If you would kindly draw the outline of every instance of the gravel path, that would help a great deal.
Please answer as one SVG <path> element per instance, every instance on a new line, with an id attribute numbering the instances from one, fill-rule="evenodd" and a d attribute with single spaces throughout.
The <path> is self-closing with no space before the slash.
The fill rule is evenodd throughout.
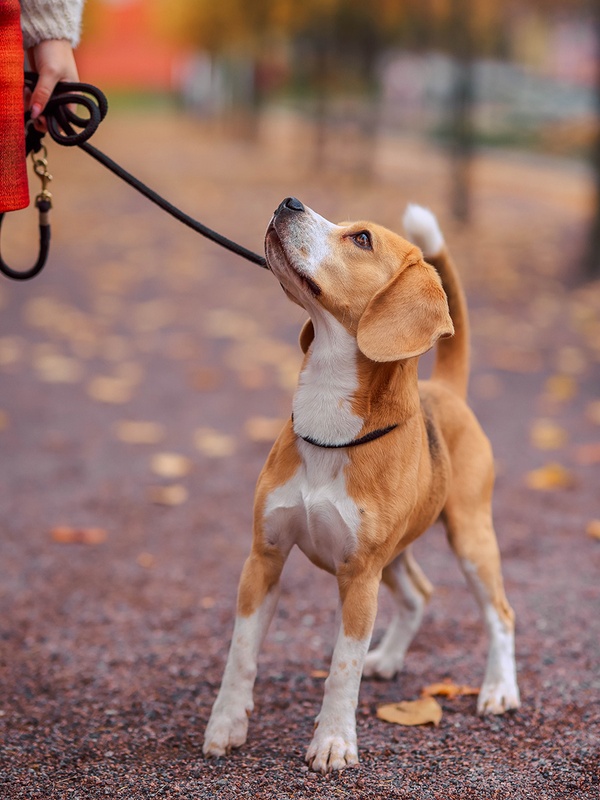
<path id="1" fill-rule="evenodd" d="M 280 419 L 286 418 L 300 355 L 295 341 L 304 315 L 286 301 L 273 277 L 200 240 L 135 196 L 82 154 L 50 151 L 56 205 L 52 262 L 42 276 L 26 286 L 0 281 L 0 796 L 6 800 L 72 798 L 396 798 L 404 800 L 558 800 L 598 797 L 600 620 L 598 466 L 600 462 L 600 288 L 568 289 L 581 240 L 588 184 L 582 170 L 549 162 L 483 156 L 474 175 L 476 218 L 470 231 L 445 226 L 467 284 L 474 329 L 472 403 L 493 443 L 499 466 L 495 510 L 508 596 L 516 611 L 522 709 L 500 718 L 477 718 L 474 697 L 440 698 L 444 714 L 439 726 L 396 727 L 374 717 L 379 704 L 417 698 L 424 686 L 444 679 L 476 686 L 482 679 L 486 649 L 480 618 L 439 528 L 418 541 L 416 555 L 436 590 L 402 675 L 390 682 L 364 681 L 357 711 L 361 767 L 324 778 L 310 773 L 303 762 L 331 653 L 336 598 L 334 582 L 295 553 L 286 568 L 281 602 L 262 654 L 248 744 L 226 760 L 206 762 L 201 755 L 202 734 L 220 679 L 231 632 L 237 580 L 250 540 L 253 487 Z M 242 142 L 169 115 L 130 118 L 116 115 L 97 136 L 97 144 L 183 207 L 256 250 L 271 212 L 283 196 L 295 194 L 328 218 L 370 217 L 394 227 L 406 199 L 428 204 L 443 217 L 447 169 L 443 157 L 412 142 L 381 143 L 376 179 L 365 184 L 338 169 L 315 176 L 297 128 L 277 119 L 260 142 Z M 31 219 L 26 215 L 4 237 L 15 256 L 26 250 Z M 391 609 L 383 594 L 374 639 L 380 637 Z M 143 153 L 133 145 L 139 125 L 148 135 Z"/>

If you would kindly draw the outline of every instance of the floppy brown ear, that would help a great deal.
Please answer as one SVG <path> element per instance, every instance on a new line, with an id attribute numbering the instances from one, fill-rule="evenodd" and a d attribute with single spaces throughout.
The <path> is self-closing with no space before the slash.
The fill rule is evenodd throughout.
<path id="1" fill-rule="evenodd" d="M 377 292 L 370 301 L 359 322 L 357 334 L 358 347 L 367 358 L 380 362 L 394 361 L 421 355 L 432 347 L 439 338 L 453 335 L 454 329 L 450 316 L 447 299 L 436 270 L 421 260 L 408 266 Z"/>
<path id="2" fill-rule="evenodd" d="M 307 352 L 314 338 L 314 329 L 313 324 L 310 318 L 304 323 L 299 336 L 299 343 L 301 347 L 303 354 Z"/>

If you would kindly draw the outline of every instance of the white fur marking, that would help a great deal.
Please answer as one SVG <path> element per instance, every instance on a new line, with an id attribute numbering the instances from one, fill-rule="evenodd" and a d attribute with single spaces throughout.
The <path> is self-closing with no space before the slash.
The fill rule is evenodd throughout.
<path id="1" fill-rule="evenodd" d="M 437 256 L 442 250 L 444 246 L 444 239 L 437 220 L 435 216 L 430 210 L 415 204 L 408 204 L 403 219 L 403 226 L 408 239 L 421 248 L 425 258 Z"/>
<path id="2" fill-rule="evenodd" d="M 358 763 L 355 710 L 357 705 L 363 664 L 370 638 L 356 640 L 346 635 L 341 626 L 334 652 L 329 675 L 326 681 L 322 707 L 316 719 L 317 725 L 306 758 L 312 769 L 323 774 Z"/>
<path id="3" fill-rule="evenodd" d="M 358 388 L 356 339 L 328 312 L 321 309 L 311 314 L 315 336 L 310 348 L 306 364 L 300 375 L 298 387 L 293 400 L 294 430 L 299 436 L 306 436 L 325 444 L 344 444 L 355 438 L 362 429 L 364 420 L 352 411 L 352 399 Z"/>
<path id="4" fill-rule="evenodd" d="M 521 705 L 516 675 L 514 632 L 501 618 L 491 602 L 486 587 L 478 576 L 476 566 L 467 560 L 462 558 L 461 565 L 482 610 L 490 641 L 485 677 L 478 699 L 478 713 L 500 714 L 509 709 L 517 708 Z"/>

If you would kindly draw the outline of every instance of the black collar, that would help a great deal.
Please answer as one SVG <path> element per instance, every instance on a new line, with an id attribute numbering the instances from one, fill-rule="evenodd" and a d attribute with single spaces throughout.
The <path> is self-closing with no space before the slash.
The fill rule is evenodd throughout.
<path id="1" fill-rule="evenodd" d="M 330 444 L 317 441 L 309 437 L 297 434 L 295 435 L 310 444 L 318 447 L 331 449 L 340 448 L 353 447 L 371 442 L 383 436 L 398 427 L 397 423 L 390 426 L 372 431 L 357 439 L 351 440 L 350 442 L 339 444 Z M 293 414 L 292 416 L 292 424 L 293 422 Z"/>

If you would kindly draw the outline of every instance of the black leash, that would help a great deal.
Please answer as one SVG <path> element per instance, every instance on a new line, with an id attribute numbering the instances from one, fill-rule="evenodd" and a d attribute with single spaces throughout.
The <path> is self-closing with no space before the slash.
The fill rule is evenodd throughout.
<path id="1" fill-rule="evenodd" d="M 106 115 L 108 108 L 106 97 L 98 88 L 90 84 L 61 82 L 56 87 L 44 111 L 49 135 L 57 143 L 63 146 L 78 146 L 116 175 L 172 216 L 198 233 L 230 251 L 262 267 L 267 268 L 265 258 L 227 238 L 186 214 L 165 199 L 88 142 Z M 13 280 L 28 280 L 38 274 L 43 268 L 47 258 L 50 240 L 49 211 L 51 207 L 51 196 L 46 187 L 52 176 L 48 173 L 46 153 L 42 140 L 44 134 L 39 132 L 28 121 L 26 140 L 26 155 L 32 152 L 34 170 L 42 180 L 42 191 L 37 197 L 35 203 L 39 213 L 40 246 L 38 259 L 32 268 L 22 271 L 14 270 L 6 264 L 0 254 L 0 271 Z M 38 76 L 34 73 L 25 73 L 25 84 L 33 90 Z M 89 116 L 80 116 L 70 106 L 82 106 Z M 3 212 L 0 216 L 0 231 L 4 216 Z"/>

